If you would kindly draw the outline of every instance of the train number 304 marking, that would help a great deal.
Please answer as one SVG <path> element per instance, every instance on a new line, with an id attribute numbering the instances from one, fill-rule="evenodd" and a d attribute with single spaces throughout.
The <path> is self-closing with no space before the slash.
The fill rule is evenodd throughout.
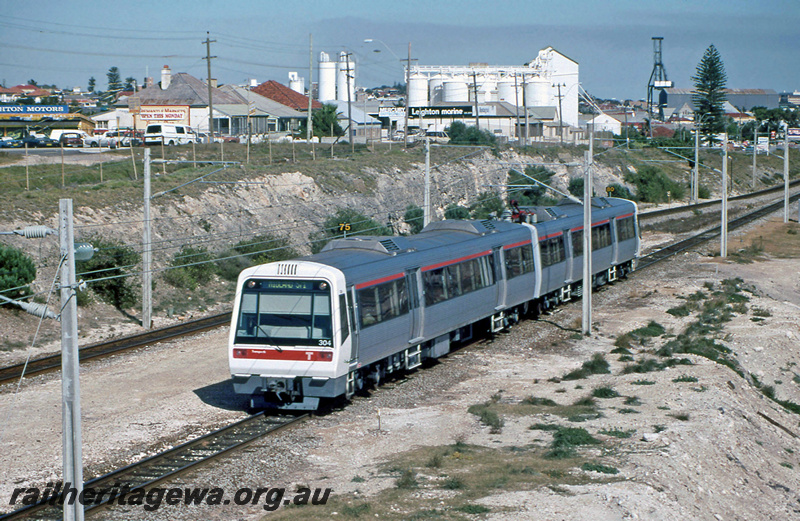
<path id="1" fill-rule="evenodd" d="M 319 346 L 326 346 L 330 347 L 332 345 L 332 341 L 330 340 L 319 340 L 318 343 Z"/>

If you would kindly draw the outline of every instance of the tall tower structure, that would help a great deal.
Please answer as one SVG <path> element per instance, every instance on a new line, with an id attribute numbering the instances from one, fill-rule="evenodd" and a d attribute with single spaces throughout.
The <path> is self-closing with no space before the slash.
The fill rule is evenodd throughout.
<path id="1" fill-rule="evenodd" d="M 663 110 L 666 105 L 667 99 L 665 88 L 671 88 L 674 84 L 668 80 L 666 71 L 662 62 L 662 45 L 663 37 L 653 37 L 654 64 L 648 84 L 647 93 L 647 108 L 651 122 L 655 111 L 657 119 L 664 120 L 664 114 Z M 657 102 L 654 98 L 654 91 L 659 90 Z M 654 110 L 657 103 L 657 112 Z"/>

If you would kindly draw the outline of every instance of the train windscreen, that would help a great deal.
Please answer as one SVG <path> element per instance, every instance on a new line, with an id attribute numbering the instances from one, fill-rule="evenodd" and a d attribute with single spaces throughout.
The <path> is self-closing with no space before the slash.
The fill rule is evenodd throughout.
<path id="1" fill-rule="evenodd" d="M 235 342 L 245 344 L 321 346 L 332 347 L 333 343 L 330 284 L 326 281 L 314 280 L 267 280 L 251 279 L 246 281 L 242 289 L 240 306 L 236 330 Z"/>

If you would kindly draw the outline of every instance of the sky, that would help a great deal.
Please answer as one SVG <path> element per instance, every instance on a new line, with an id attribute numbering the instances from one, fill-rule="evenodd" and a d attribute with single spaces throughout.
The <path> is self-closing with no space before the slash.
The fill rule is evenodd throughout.
<path id="1" fill-rule="evenodd" d="M 565 0 L 545 2 L 537 0 L 409 0 L 392 2 L 381 0 L 307 0 L 303 1 L 241 0 L 90 1 L 70 0 L 28 2 L 3 0 L 0 16 L 0 80 L 7 88 L 33 79 L 40 84 L 87 88 L 89 77 L 95 77 L 98 91 L 107 88 L 106 72 L 115 65 L 123 78 L 153 76 L 158 82 L 162 66 L 169 65 L 173 73 L 184 72 L 205 80 L 207 75 L 205 38 L 211 38 L 212 76 L 222 83 L 275 80 L 287 84 L 290 70 L 308 78 L 310 42 L 313 46 L 315 82 L 317 78 L 316 60 L 321 50 L 333 56 L 344 50 L 355 55 L 358 87 L 372 87 L 404 81 L 402 60 L 410 53 L 419 65 L 465 65 L 479 61 L 495 65 L 520 65 L 535 59 L 540 49 L 551 46 L 580 64 L 580 80 L 585 90 L 600 98 L 643 99 L 653 66 L 653 36 L 663 37 L 662 60 L 668 77 L 678 88 L 692 88 L 691 78 L 707 47 L 714 44 L 723 59 L 730 88 L 768 88 L 779 92 L 800 90 L 800 1 L 796 0 Z"/>

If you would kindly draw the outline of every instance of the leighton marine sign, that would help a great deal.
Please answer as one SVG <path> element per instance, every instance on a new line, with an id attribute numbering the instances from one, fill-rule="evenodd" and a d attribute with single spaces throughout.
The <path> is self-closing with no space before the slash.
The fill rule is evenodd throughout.
<path id="1" fill-rule="evenodd" d="M 5 106 L 0 106 L 0 114 L 13 115 L 47 114 L 65 114 L 69 113 L 69 107 L 66 105 L 7 105 Z"/>

